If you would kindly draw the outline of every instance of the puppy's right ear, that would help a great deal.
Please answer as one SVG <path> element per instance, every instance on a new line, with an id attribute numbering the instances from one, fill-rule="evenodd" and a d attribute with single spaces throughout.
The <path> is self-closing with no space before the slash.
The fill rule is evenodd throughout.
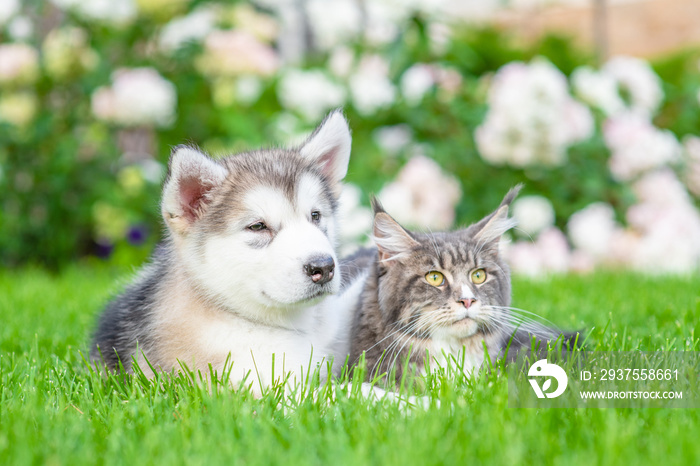
<path id="1" fill-rule="evenodd" d="M 211 194 L 212 190 L 223 183 L 228 172 L 223 166 L 205 154 L 191 147 L 185 146 L 178 146 L 173 151 L 170 158 L 167 177 L 164 184 L 161 207 L 163 218 L 173 233 L 183 235 L 187 233 L 192 225 L 201 217 L 211 201 Z"/>
<path id="2" fill-rule="evenodd" d="M 341 181 L 346 177 L 351 150 L 351 136 L 349 126 L 341 110 L 337 109 L 328 114 L 324 120 L 316 129 L 306 142 L 299 148 L 299 152 L 303 157 L 317 166 L 323 175 L 327 177 L 335 194 L 339 196 L 342 189 Z"/>

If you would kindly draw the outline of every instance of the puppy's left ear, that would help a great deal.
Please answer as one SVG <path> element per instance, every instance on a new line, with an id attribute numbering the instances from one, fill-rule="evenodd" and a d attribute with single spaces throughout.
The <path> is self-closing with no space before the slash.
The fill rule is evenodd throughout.
<path id="1" fill-rule="evenodd" d="M 341 191 L 340 183 L 347 174 L 349 159 L 351 151 L 351 135 L 347 121 L 340 110 L 335 110 L 328 115 L 298 151 L 306 159 L 317 165 L 322 173 L 331 181 L 333 190 L 337 196 Z"/>

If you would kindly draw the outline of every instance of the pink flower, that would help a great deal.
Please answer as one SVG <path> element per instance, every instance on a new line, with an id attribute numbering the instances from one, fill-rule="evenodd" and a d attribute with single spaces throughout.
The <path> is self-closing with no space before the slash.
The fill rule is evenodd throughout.
<path id="1" fill-rule="evenodd" d="M 680 155 L 680 145 L 671 131 L 656 129 L 647 118 L 631 113 L 625 113 L 612 118 L 606 121 L 603 128 L 603 132 L 605 140 L 612 153 L 609 163 L 610 170 L 614 177 L 621 181 L 628 181 L 647 171 L 657 168 L 677 160 Z"/>
<path id="2" fill-rule="evenodd" d="M 507 252 L 508 261 L 512 270 L 516 274 L 520 274 L 532 277 L 543 277 L 545 274 L 545 268 L 538 247 L 534 244 L 523 241 L 519 241 L 509 246 Z"/>
<path id="3" fill-rule="evenodd" d="M 174 120 L 177 97 L 175 86 L 169 81 L 165 79 L 153 68 L 135 68 L 133 69 L 119 69 L 112 74 L 112 87 L 100 87 L 93 94 L 91 103 L 93 114 L 99 119 L 125 126 L 136 126 L 145 125 L 168 126 Z"/>
<path id="4" fill-rule="evenodd" d="M 573 214 L 568 221 L 568 232 L 573 245 L 590 257 L 596 260 L 602 260 L 610 253 L 611 245 L 611 241 L 616 231 L 620 229 L 615 220 L 615 214 L 613 209 L 610 205 L 603 203 L 594 203 Z"/>
<path id="5" fill-rule="evenodd" d="M 449 228 L 454 221 L 454 210 L 461 196 L 461 188 L 456 178 L 443 172 L 438 164 L 433 160 L 421 155 L 417 155 L 410 159 L 398 174 L 396 181 L 388 184 L 382 189 L 378 196 L 386 209 L 396 220 L 407 225 L 440 230 Z"/>
<path id="6" fill-rule="evenodd" d="M 640 202 L 630 207 L 627 213 L 627 220 L 637 236 L 637 240 L 631 255 L 630 262 L 634 267 L 651 273 L 684 273 L 696 270 L 700 264 L 700 214 L 691 201 L 682 184 L 669 168 L 648 174 L 634 185 L 634 189 Z"/>
<path id="7" fill-rule="evenodd" d="M 38 54 L 36 49 L 29 45 L 21 43 L 8 43 L 6 44 L 0 44 L 0 84 L 13 82 L 22 83 L 34 82 L 38 74 Z"/>
<path id="8" fill-rule="evenodd" d="M 264 76 L 269 76 L 275 73 L 279 67 L 279 59 L 271 47 L 261 42 L 249 33 L 237 30 L 228 30 L 226 31 L 215 31 L 208 35 L 205 41 L 204 54 L 198 58 L 196 64 L 203 74 L 214 76 L 237 76 L 243 74 L 250 74 Z"/>
<path id="9" fill-rule="evenodd" d="M 569 271 L 571 264 L 571 252 L 565 236 L 557 227 L 550 227 L 541 233 L 535 242 L 519 241 L 509 246 L 506 250 L 505 255 L 514 273 L 526 275 L 535 278 L 542 278 L 551 273 L 563 273 Z"/>
<path id="10" fill-rule="evenodd" d="M 685 181 L 686 185 L 692 194 L 700 198 L 700 138 L 688 135 L 684 139 L 683 144 L 686 164 Z"/>

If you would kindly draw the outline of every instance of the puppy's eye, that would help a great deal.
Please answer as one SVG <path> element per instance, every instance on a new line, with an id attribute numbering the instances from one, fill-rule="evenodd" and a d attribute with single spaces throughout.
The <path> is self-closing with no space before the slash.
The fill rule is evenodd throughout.
<path id="1" fill-rule="evenodd" d="M 321 217 L 321 213 L 317 211 L 313 211 L 311 214 L 311 218 L 313 222 L 317 223 L 320 221 Z"/>
<path id="2" fill-rule="evenodd" d="M 470 275 L 471 281 L 475 284 L 483 284 L 487 277 L 486 271 L 483 269 L 475 269 Z"/>
<path id="3" fill-rule="evenodd" d="M 444 284 L 445 279 L 443 274 L 437 271 L 429 271 L 425 276 L 426 279 L 429 284 L 433 286 L 438 287 Z"/>
<path id="4" fill-rule="evenodd" d="M 257 222 L 249 226 L 248 227 L 249 230 L 256 231 L 260 231 L 267 230 L 267 227 L 265 223 L 261 222 Z"/>

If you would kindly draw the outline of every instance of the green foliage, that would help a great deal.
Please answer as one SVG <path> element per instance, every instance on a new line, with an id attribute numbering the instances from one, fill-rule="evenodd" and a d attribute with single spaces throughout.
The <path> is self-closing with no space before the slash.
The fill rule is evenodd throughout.
<path id="1" fill-rule="evenodd" d="M 3 464 L 194 464 L 516 464 L 527 463 L 550 464 L 695 464 L 700 460 L 696 446 L 700 422 L 699 410 L 633 409 L 563 409 L 537 410 L 508 408 L 507 377 L 486 371 L 476 378 L 436 373 L 423 384 L 428 397 L 442 401 L 427 408 L 405 409 L 391 402 L 370 402 L 348 388 L 323 386 L 300 396 L 284 409 L 284 392 L 276 387 L 257 400 L 244 390 L 208 389 L 184 376 L 146 381 L 138 377 L 103 377 L 88 370 L 83 361 L 98 310 L 115 290 L 114 282 L 126 280 L 123 270 L 71 267 L 58 276 L 34 269 L 0 273 L 0 307 L 4 319 L 0 331 L 0 454 Z M 695 285 L 697 278 L 651 278 L 628 274 L 604 274 L 581 277 L 567 276 L 540 282 L 518 280 L 514 284 L 514 305 L 540 314 L 564 328 L 592 329 L 592 341 L 600 350 L 700 350 L 700 296 Z"/>
<path id="2" fill-rule="evenodd" d="M 192 142 L 216 155 L 287 142 L 276 121 L 280 114 L 295 115 L 293 110 L 285 109 L 278 96 L 279 74 L 262 80 L 261 94 L 254 103 L 245 103 L 231 94 L 231 80 L 208 77 L 196 66 L 203 47 L 192 43 L 169 55 L 156 49 L 156 39 L 166 22 L 178 11 L 170 9 L 158 15 L 142 15 L 126 26 L 110 27 L 70 14 L 56 17 L 52 30 L 68 26 L 81 28 L 87 35 L 86 45 L 97 57 L 93 66 L 72 66 L 67 73 L 57 75 L 42 61 L 37 79 L 18 88 L 3 88 L 0 93 L 27 92 L 36 99 L 37 114 L 31 124 L 20 127 L 0 121 L 0 263 L 8 267 L 30 262 L 56 268 L 84 255 L 115 251 L 122 261 L 139 260 L 145 254 L 127 238 L 133 228 L 147 232 L 146 245 L 152 245 L 160 239 L 161 223 L 158 208 L 158 180 L 135 180 L 123 171 L 134 166 L 125 154 L 125 141 L 145 138 L 146 149 L 164 168 L 173 145 Z M 550 36 L 526 45 L 499 29 L 455 25 L 454 36 L 445 50 L 436 50 L 429 40 L 428 21 L 418 15 L 403 25 L 398 40 L 381 47 L 360 43 L 348 44 L 358 54 L 377 53 L 389 60 L 391 80 L 397 85 L 403 72 L 416 62 L 429 63 L 456 70 L 463 80 L 453 95 L 434 88 L 414 107 L 400 98 L 390 107 L 365 116 L 349 102 L 345 108 L 353 131 L 353 154 L 347 180 L 360 186 L 365 194 L 377 193 L 398 171 L 410 156 L 409 149 L 395 156 L 384 154 L 373 138 L 376 128 L 405 123 L 413 130 L 413 139 L 446 170 L 458 176 L 464 196 L 457 208 L 457 224 L 468 223 L 488 213 L 510 186 L 525 181 L 527 194 L 543 194 L 552 200 L 560 228 L 574 211 L 594 201 L 605 201 L 617 208 L 620 215 L 631 202 L 629 191 L 611 179 L 606 166 L 608 154 L 598 130 L 593 138 L 570 149 L 569 163 L 557 168 L 532 167 L 527 169 L 491 166 L 479 156 L 473 138 L 474 129 L 482 122 L 487 109 L 485 98 L 490 76 L 508 62 L 543 56 L 568 75 L 576 66 L 593 63 L 592 53 L 578 49 L 568 38 Z M 177 89 L 177 116 L 170 127 L 127 128 L 97 120 L 91 110 L 91 97 L 99 87 L 108 85 L 115 69 L 152 66 Z M 688 52 L 659 61 L 656 68 L 664 81 L 667 100 L 655 123 L 682 136 L 700 129 L 700 109 L 695 95 L 700 84 L 697 69 L 697 53 Z M 322 52 L 307 56 L 299 68 L 327 68 L 329 57 Z M 48 2 L 30 2 L 28 7 L 37 18 L 50 17 L 55 12 Z M 294 135 L 310 130 L 316 123 L 296 115 Z M 230 11 L 225 9 L 220 26 L 230 27 Z M 32 44 L 45 56 L 46 43 Z M 189 11 L 206 2 L 192 2 Z M 220 2 L 229 9 L 236 3 Z"/>

